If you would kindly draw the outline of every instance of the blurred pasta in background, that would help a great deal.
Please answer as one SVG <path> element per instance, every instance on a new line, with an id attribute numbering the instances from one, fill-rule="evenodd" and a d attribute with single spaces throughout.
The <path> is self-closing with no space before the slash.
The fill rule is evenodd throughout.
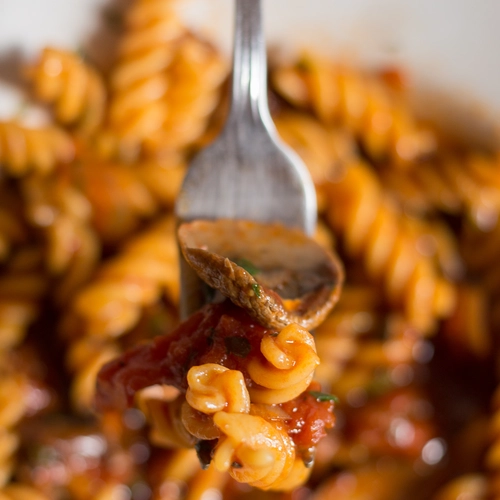
<path id="1" fill-rule="evenodd" d="M 179 266 L 172 208 L 190 158 L 216 135 L 225 119 L 229 62 L 211 43 L 190 30 L 179 17 L 173 0 L 133 0 L 124 12 L 115 60 L 103 73 L 79 52 L 45 46 L 35 60 L 25 61 L 23 73 L 31 102 L 46 108 L 48 120 L 33 127 L 21 114 L 0 122 L 0 500 L 207 500 L 211 499 L 318 500 L 476 500 L 500 497 L 499 360 L 497 334 L 500 323 L 500 152 L 466 144 L 419 120 L 408 102 L 404 72 L 393 68 L 367 71 L 307 52 L 290 61 L 270 64 L 269 86 L 274 119 L 281 137 L 305 160 L 317 188 L 320 222 L 316 240 L 340 253 L 346 270 L 346 284 L 338 306 L 314 334 L 320 364 L 315 373 L 323 391 L 337 395 L 336 427 L 318 444 L 314 468 L 306 484 L 286 493 L 258 491 L 231 478 L 222 468 L 238 476 L 238 467 L 224 460 L 223 452 L 213 458 L 218 465 L 201 470 L 195 450 L 183 448 L 183 436 L 166 432 L 177 424 L 179 408 L 158 403 L 176 398 L 164 387 L 141 395 L 137 408 L 97 415 L 93 407 L 96 374 L 103 364 L 129 348 L 172 330 L 178 325 Z M 240 438 L 240 429 L 263 429 L 265 420 L 250 413 L 245 393 L 234 404 L 236 413 L 217 412 L 216 426 L 231 430 L 225 452 Z M 199 367 L 208 385 L 238 384 L 233 376 L 209 365 Z M 199 413 L 208 404 L 194 377 L 187 396 Z M 270 376 L 256 361 L 249 369 L 264 384 Z M 272 404 L 269 388 L 260 404 Z M 254 485 L 267 485 L 265 476 Z"/>

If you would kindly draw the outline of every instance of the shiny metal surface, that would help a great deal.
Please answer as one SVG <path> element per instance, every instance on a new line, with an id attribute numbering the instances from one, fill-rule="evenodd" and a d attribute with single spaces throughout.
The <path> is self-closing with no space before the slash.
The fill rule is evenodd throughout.
<path id="1" fill-rule="evenodd" d="M 264 222 L 281 222 L 286 225 L 300 228 L 308 234 L 313 234 L 316 222 L 316 200 L 314 186 L 307 169 L 299 157 L 280 141 L 270 116 L 267 100 L 267 78 L 265 45 L 262 24 L 260 0 L 236 0 L 232 90 L 230 112 L 223 131 L 214 143 L 199 153 L 190 166 L 176 204 L 176 214 L 180 222 L 198 219 L 210 219 L 225 218 L 254 220 Z M 183 266 L 181 284 L 181 310 L 183 317 L 198 307 L 200 299 L 192 288 L 197 286 L 195 278 L 189 276 L 190 270 Z"/>

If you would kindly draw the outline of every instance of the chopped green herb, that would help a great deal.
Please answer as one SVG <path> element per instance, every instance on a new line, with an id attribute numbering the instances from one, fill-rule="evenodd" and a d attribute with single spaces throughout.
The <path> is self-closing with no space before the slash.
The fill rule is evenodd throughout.
<path id="1" fill-rule="evenodd" d="M 260 298 L 261 294 L 260 286 L 256 283 L 255 283 L 253 284 L 252 285 L 252 289 L 257 297 L 258 298 Z"/>
<path id="2" fill-rule="evenodd" d="M 226 337 L 224 340 L 227 352 L 234 354 L 240 357 L 246 357 L 250 353 L 251 349 L 251 345 L 248 339 L 241 337 L 236 336 L 232 337 Z"/>
<path id="3" fill-rule="evenodd" d="M 314 397 L 320 402 L 333 401 L 336 403 L 340 402 L 339 401 L 338 397 L 334 395 L 317 391 L 309 391 L 310 394 Z"/>
<path id="4" fill-rule="evenodd" d="M 260 269 L 255 266 L 252 262 L 244 258 L 239 258 L 241 259 L 236 259 L 234 262 L 239 266 L 246 270 L 247 272 L 253 276 L 257 275 L 260 271 Z"/>

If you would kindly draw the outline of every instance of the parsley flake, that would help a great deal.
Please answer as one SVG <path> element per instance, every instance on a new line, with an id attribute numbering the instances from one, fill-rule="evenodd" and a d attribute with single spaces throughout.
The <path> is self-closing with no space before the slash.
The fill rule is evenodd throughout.
<path id="1" fill-rule="evenodd" d="M 309 391 L 309 395 L 310 393 L 317 401 L 322 402 L 333 401 L 336 403 L 340 402 L 339 401 L 338 397 L 335 395 L 330 394 L 321 392 L 319 391 Z"/>
<path id="2" fill-rule="evenodd" d="M 258 298 L 262 297 L 261 296 L 261 292 L 260 287 L 257 283 L 255 283 L 251 285 L 253 291 L 257 297 Z"/>

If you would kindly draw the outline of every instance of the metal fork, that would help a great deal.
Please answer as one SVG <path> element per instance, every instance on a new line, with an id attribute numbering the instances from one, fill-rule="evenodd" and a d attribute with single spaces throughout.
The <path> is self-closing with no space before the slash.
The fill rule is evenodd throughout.
<path id="1" fill-rule="evenodd" d="M 286 225 L 299 228 L 308 234 L 312 234 L 316 224 L 316 199 L 314 185 L 307 169 L 298 156 L 279 139 L 269 111 L 267 97 L 267 65 L 261 13 L 261 0 L 236 0 L 231 105 L 226 124 L 217 140 L 197 155 L 190 165 L 175 206 L 175 210 L 179 223 L 199 219 L 215 219 L 224 218 L 252 220 L 262 222 L 280 222 Z M 181 316 L 185 317 L 200 307 L 204 300 L 200 292 L 201 286 L 190 267 L 181 258 Z"/>

